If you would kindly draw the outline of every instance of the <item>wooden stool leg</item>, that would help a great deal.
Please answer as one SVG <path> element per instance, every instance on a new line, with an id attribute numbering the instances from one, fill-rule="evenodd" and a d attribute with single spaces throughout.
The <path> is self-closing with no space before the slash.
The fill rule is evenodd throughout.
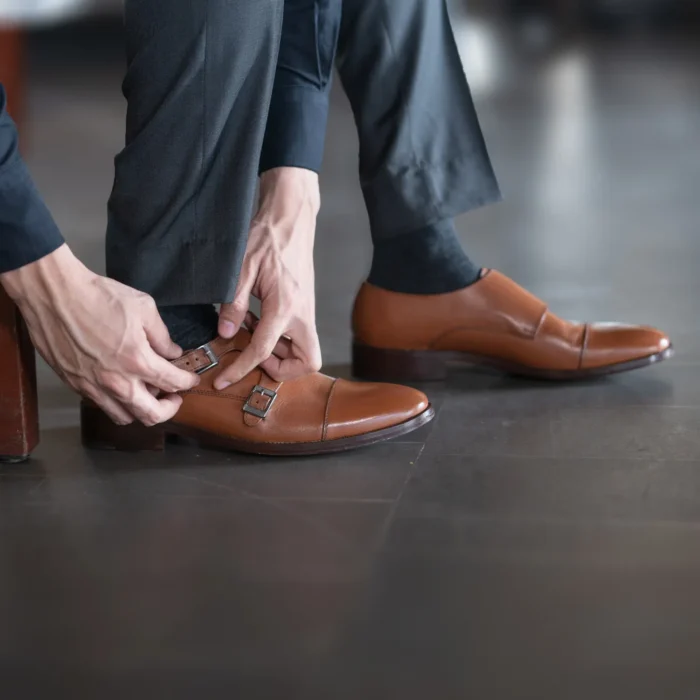
<path id="1" fill-rule="evenodd" d="M 0 287 L 0 461 L 19 462 L 26 460 L 37 445 L 39 438 L 39 425 L 35 353 L 23 320 L 16 306 Z"/>
<path id="2" fill-rule="evenodd" d="M 19 462 L 27 459 L 38 443 L 39 431 L 35 353 L 23 321 L 15 305 L 0 287 L 0 461 Z M 23 41 L 22 32 L 12 28 L 0 27 L 0 80 L 6 89 L 8 97 L 8 108 L 17 123 L 21 123 L 24 104 Z"/>
<path id="3" fill-rule="evenodd" d="M 24 62 L 24 35 L 21 30 L 0 25 L 0 81 L 5 88 L 8 99 L 8 111 L 16 122 L 20 125 L 24 112 L 25 85 Z"/>

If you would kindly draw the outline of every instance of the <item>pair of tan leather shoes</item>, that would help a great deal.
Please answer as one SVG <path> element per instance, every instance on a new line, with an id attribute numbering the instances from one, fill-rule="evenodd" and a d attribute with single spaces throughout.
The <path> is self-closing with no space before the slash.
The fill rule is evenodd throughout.
<path id="1" fill-rule="evenodd" d="M 444 379 L 450 363 L 461 362 L 489 366 L 512 374 L 554 380 L 576 380 L 640 368 L 670 357 L 673 349 L 667 335 L 653 328 L 612 324 L 575 324 L 558 319 L 544 304 L 505 276 L 490 270 L 476 284 L 453 293 L 433 296 L 398 295 L 365 283 L 358 294 L 353 315 L 353 368 L 355 376 L 393 382 Z M 277 383 L 259 368 L 223 392 L 216 391 L 212 384 L 219 371 L 232 363 L 251 338 L 247 331 L 240 331 L 233 340 L 216 339 L 208 345 L 185 354 L 174 364 L 202 374 L 202 382 L 195 390 L 185 393 L 182 407 L 171 423 L 151 429 L 140 426 L 117 427 L 95 407 L 83 403 L 82 416 L 83 443 L 88 447 L 126 450 L 163 449 L 166 434 L 194 437 L 205 445 L 249 453 L 272 455 L 322 454 L 356 448 L 407 434 L 432 420 L 434 413 L 426 396 L 421 391 L 394 384 L 356 382 L 334 379 L 318 373 L 289 382 Z"/>

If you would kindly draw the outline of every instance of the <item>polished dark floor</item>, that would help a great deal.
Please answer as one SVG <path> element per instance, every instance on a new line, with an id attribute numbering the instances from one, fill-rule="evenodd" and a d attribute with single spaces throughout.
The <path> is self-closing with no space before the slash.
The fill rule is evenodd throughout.
<path id="1" fill-rule="evenodd" d="M 85 452 L 79 445 L 76 400 L 42 367 L 43 442 L 30 465 L 0 470 L 0 685 L 7 698 L 214 698 L 568 700 L 608 699 L 695 700 L 700 694 L 700 281 L 700 50 L 696 41 L 632 37 L 572 45 L 533 59 L 519 54 L 515 43 L 487 25 L 458 23 L 460 41 L 507 202 L 459 220 L 471 257 L 511 275 L 568 317 L 652 323 L 673 333 L 677 359 L 641 373 L 572 386 L 543 385 L 487 374 L 456 372 L 449 382 L 426 387 L 440 412 L 435 422 L 407 440 L 334 458 L 278 460 L 229 455 L 180 446 L 164 454 L 131 456 Z M 74 249 L 99 269 L 112 157 L 121 142 L 123 107 L 118 91 L 120 63 L 109 54 L 85 62 L 77 48 L 71 61 L 47 65 L 44 54 L 35 73 L 29 140 L 32 166 Z M 318 247 L 319 326 L 329 372 L 348 374 L 350 304 L 371 254 L 366 220 L 355 178 L 356 146 L 351 117 L 342 94 L 335 94 Z"/>

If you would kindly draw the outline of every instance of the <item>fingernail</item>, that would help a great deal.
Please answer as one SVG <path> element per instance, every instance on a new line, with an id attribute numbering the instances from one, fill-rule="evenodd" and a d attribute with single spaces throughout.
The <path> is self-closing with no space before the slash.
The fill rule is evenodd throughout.
<path id="1" fill-rule="evenodd" d="M 232 322 L 224 320 L 220 324 L 220 333 L 222 337 L 228 338 L 232 337 L 235 333 L 235 326 Z"/>
<path id="2" fill-rule="evenodd" d="M 216 384 L 215 386 L 217 390 L 222 391 L 226 389 L 232 385 L 230 384 L 232 383 L 224 381 L 226 382 L 221 382 Z"/>

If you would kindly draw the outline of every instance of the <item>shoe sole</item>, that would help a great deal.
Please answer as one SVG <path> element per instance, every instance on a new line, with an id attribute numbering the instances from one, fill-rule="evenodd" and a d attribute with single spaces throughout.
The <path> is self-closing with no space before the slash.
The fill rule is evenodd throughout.
<path id="1" fill-rule="evenodd" d="M 353 347 L 353 360 L 352 369 L 354 377 L 365 380 L 398 383 L 446 380 L 452 365 L 465 365 L 490 368 L 515 376 L 546 381 L 579 381 L 607 376 L 640 369 L 671 358 L 675 352 L 672 346 L 661 352 L 632 360 L 602 367 L 566 371 L 534 368 L 495 358 L 468 353 L 445 351 L 411 351 L 382 349 L 355 343 Z"/>
<path id="2" fill-rule="evenodd" d="M 420 414 L 400 424 L 361 435 L 333 440 L 305 443 L 264 443 L 245 441 L 210 433 L 178 424 L 167 423 L 150 429 L 137 424 L 126 426 L 117 426 L 98 408 L 83 402 L 81 410 L 82 443 L 86 448 L 100 450 L 114 450 L 127 452 L 158 451 L 165 449 L 166 438 L 172 436 L 196 440 L 200 446 L 249 454 L 269 456 L 308 456 L 338 453 L 365 447 L 404 436 L 428 424 L 436 416 L 432 405 Z"/>

